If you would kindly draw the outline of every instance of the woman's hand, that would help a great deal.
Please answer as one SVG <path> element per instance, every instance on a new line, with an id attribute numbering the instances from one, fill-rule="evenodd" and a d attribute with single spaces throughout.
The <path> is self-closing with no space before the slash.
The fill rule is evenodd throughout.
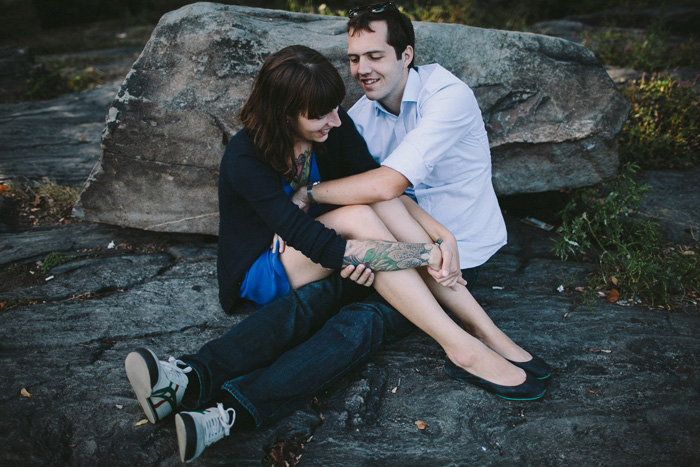
<path id="1" fill-rule="evenodd" d="M 308 213 L 310 203 L 306 195 L 307 189 L 305 185 L 300 187 L 295 191 L 290 199 L 296 205 L 300 208 L 303 212 Z"/>
<path id="2" fill-rule="evenodd" d="M 277 234 L 275 234 L 273 238 L 271 246 L 272 252 L 273 254 L 277 252 L 281 253 L 280 254 L 284 252 L 286 248 L 286 242 Z"/>
<path id="3" fill-rule="evenodd" d="M 356 265 L 358 266 L 351 265 L 347 266 L 340 271 L 341 277 L 349 279 L 355 282 L 360 285 L 368 287 L 372 286 L 375 277 L 374 272 L 363 264 Z"/>
<path id="4" fill-rule="evenodd" d="M 459 267 L 459 255 L 456 242 L 447 240 L 438 245 L 442 254 L 441 258 L 442 260 L 439 268 L 434 268 L 430 266 L 427 268 L 428 272 L 440 285 L 457 290 L 459 286 L 465 286 L 466 282 L 461 275 L 461 271 Z"/>

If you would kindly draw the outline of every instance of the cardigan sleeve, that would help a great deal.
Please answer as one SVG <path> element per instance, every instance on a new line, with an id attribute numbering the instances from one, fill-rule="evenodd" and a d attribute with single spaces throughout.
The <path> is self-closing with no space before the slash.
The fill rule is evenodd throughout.
<path id="1" fill-rule="evenodd" d="M 256 157 L 242 153 L 224 168 L 237 192 L 248 202 L 260 219 L 285 240 L 289 245 L 298 250 L 315 262 L 327 268 L 337 269 L 341 267 L 346 245 L 346 241 L 333 230 L 326 227 L 298 208 L 286 195 L 280 183 L 280 176 Z"/>

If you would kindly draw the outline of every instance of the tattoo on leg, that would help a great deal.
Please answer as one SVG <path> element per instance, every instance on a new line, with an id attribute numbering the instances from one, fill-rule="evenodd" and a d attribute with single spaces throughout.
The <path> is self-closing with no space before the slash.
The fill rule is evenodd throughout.
<path id="1" fill-rule="evenodd" d="M 428 245 L 420 243 L 402 243 L 382 241 L 368 241 L 348 240 L 342 266 L 363 264 L 373 270 L 378 271 L 390 271 L 421 267 L 429 264 L 431 252 Z"/>

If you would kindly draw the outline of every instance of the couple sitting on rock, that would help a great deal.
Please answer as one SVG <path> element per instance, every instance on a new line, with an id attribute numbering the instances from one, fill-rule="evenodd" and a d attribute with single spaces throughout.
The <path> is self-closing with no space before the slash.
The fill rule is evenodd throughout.
<path id="1" fill-rule="evenodd" d="M 343 82 L 336 69 L 320 53 L 303 46 L 290 46 L 266 58 L 240 115 L 245 128 L 229 141 L 220 166 L 218 279 L 222 306 L 228 311 L 246 299 L 262 307 L 221 337 L 204 345 L 198 353 L 163 362 L 149 349 L 139 349 L 126 356 L 126 373 L 141 405 L 152 424 L 179 410 L 175 419 L 181 459 L 188 462 L 198 457 L 205 447 L 229 434 L 232 427 L 259 426 L 287 414 L 374 353 L 383 344 L 397 341 L 417 326 L 440 344 L 446 353 L 445 370 L 450 376 L 512 400 L 533 400 L 544 396 L 549 365 L 512 342 L 492 321 L 468 291 L 476 281 L 478 268 L 506 242 L 505 226 L 491 182 L 490 148 L 479 108 L 470 88 L 439 65 L 414 66 L 414 33 L 411 21 L 390 2 L 349 11 L 348 55 L 351 72 L 366 94 L 346 113 L 339 105 L 346 94 Z M 442 308 L 450 311 L 463 327 L 451 319 Z"/>

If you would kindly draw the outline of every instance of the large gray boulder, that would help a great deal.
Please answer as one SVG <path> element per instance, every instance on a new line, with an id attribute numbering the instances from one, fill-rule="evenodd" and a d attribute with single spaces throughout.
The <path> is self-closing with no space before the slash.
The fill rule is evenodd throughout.
<path id="1" fill-rule="evenodd" d="M 346 19 L 198 2 L 167 14 L 160 21 L 146 47 L 130 71 L 110 109 L 103 134 L 103 155 L 87 182 L 76 211 L 89 220 L 157 231 L 216 233 L 218 221 L 216 188 L 219 162 L 228 138 L 241 127 L 236 115 L 247 96 L 256 72 L 269 54 L 291 44 L 303 44 L 319 50 L 337 66 L 346 81 L 348 96 L 343 104 L 349 107 L 362 93 L 349 76 L 346 55 Z M 439 62 L 472 86 L 483 112 L 492 145 L 495 187 L 499 194 L 534 192 L 594 184 L 613 175 L 618 165 L 615 137 L 627 117 L 627 104 L 590 51 L 572 42 L 533 34 L 481 29 L 451 24 L 416 23 L 417 64 Z"/>

